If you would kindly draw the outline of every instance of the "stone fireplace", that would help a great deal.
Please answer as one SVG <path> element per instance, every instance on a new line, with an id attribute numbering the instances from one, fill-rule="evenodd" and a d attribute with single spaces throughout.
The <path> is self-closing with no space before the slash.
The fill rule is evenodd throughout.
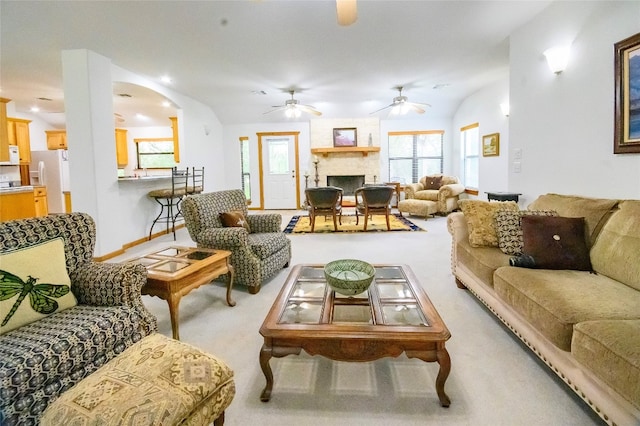
<path id="1" fill-rule="evenodd" d="M 334 186 L 342 188 L 344 196 L 355 196 L 355 190 L 363 186 L 365 182 L 365 175 L 328 175 L 327 178 L 327 186 Z"/>

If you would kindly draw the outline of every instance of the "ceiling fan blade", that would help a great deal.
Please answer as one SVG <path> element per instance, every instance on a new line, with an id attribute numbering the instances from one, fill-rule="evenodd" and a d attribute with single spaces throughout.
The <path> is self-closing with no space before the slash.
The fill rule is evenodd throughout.
<path id="1" fill-rule="evenodd" d="M 264 113 L 263 114 L 263 115 L 268 114 L 274 112 L 283 110 L 287 108 L 287 106 L 277 106 L 279 107 L 275 107 L 275 109 L 273 109 Z"/>
<path id="2" fill-rule="evenodd" d="M 420 104 L 412 103 L 409 102 L 405 104 L 408 106 L 416 112 L 420 114 L 421 114 L 425 113 L 425 109 L 418 105 Z"/>
<path id="3" fill-rule="evenodd" d="M 319 116 L 323 114 L 321 112 L 316 110 L 314 107 L 307 105 L 302 105 L 298 104 L 297 107 L 299 109 L 304 112 L 305 112 Z"/>
<path id="4" fill-rule="evenodd" d="M 377 113 L 389 108 L 393 107 L 395 104 L 392 103 L 382 108 L 377 110 L 370 113 L 370 115 Z"/>

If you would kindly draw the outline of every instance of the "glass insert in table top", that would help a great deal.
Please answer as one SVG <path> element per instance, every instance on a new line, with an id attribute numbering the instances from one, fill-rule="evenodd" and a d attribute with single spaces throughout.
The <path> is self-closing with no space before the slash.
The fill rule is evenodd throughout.
<path id="1" fill-rule="evenodd" d="M 408 279 L 400 266 L 381 266 L 376 268 L 375 278 L 372 284 L 376 291 L 367 291 L 354 296 L 345 296 L 334 292 L 332 319 L 332 324 L 429 326 L 417 302 L 416 297 L 408 283 Z M 332 290 L 327 286 L 322 266 L 303 266 L 288 296 L 287 301 L 279 320 L 279 324 L 320 324 L 322 317 L 322 312 L 326 297 L 331 297 Z M 379 307 L 382 318 L 376 318 L 372 311 L 372 302 Z"/>

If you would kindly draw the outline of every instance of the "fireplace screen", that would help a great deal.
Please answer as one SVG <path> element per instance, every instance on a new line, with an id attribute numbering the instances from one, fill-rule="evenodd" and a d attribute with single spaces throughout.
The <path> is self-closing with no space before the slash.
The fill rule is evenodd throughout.
<path id="1" fill-rule="evenodd" d="M 355 190 L 363 186 L 365 181 L 365 175 L 335 175 L 333 176 L 327 176 L 327 185 L 339 187 L 343 189 L 343 195 L 348 196 L 352 196 L 355 194 Z"/>

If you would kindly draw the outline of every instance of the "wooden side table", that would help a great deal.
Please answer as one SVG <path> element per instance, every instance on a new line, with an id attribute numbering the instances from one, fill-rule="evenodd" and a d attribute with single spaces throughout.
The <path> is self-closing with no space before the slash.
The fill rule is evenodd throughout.
<path id="1" fill-rule="evenodd" d="M 231 251 L 200 248 L 173 246 L 129 261 L 127 263 L 138 263 L 144 265 L 148 272 L 147 282 L 142 289 L 142 294 L 156 296 L 168 302 L 172 328 L 173 338 L 179 341 L 178 318 L 178 306 L 182 297 L 186 295 L 194 289 L 210 282 L 221 275 L 228 273 L 226 299 L 228 306 L 236 306 L 231 297 L 233 282 L 234 271 L 230 261 Z"/>
<path id="2" fill-rule="evenodd" d="M 392 182 L 384 182 L 384 185 L 386 185 L 394 187 L 396 196 L 395 197 L 395 204 L 391 206 L 397 208 L 400 200 L 401 194 L 404 188 L 402 187 L 400 182 L 394 182 L 396 181 Z"/>
<path id="3" fill-rule="evenodd" d="M 520 193 L 502 192 L 486 192 L 488 201 L 494 200 L 497 201 L 513 201 L 518 202 L 520 194 L 521 196 L 522 194 Z"/>

